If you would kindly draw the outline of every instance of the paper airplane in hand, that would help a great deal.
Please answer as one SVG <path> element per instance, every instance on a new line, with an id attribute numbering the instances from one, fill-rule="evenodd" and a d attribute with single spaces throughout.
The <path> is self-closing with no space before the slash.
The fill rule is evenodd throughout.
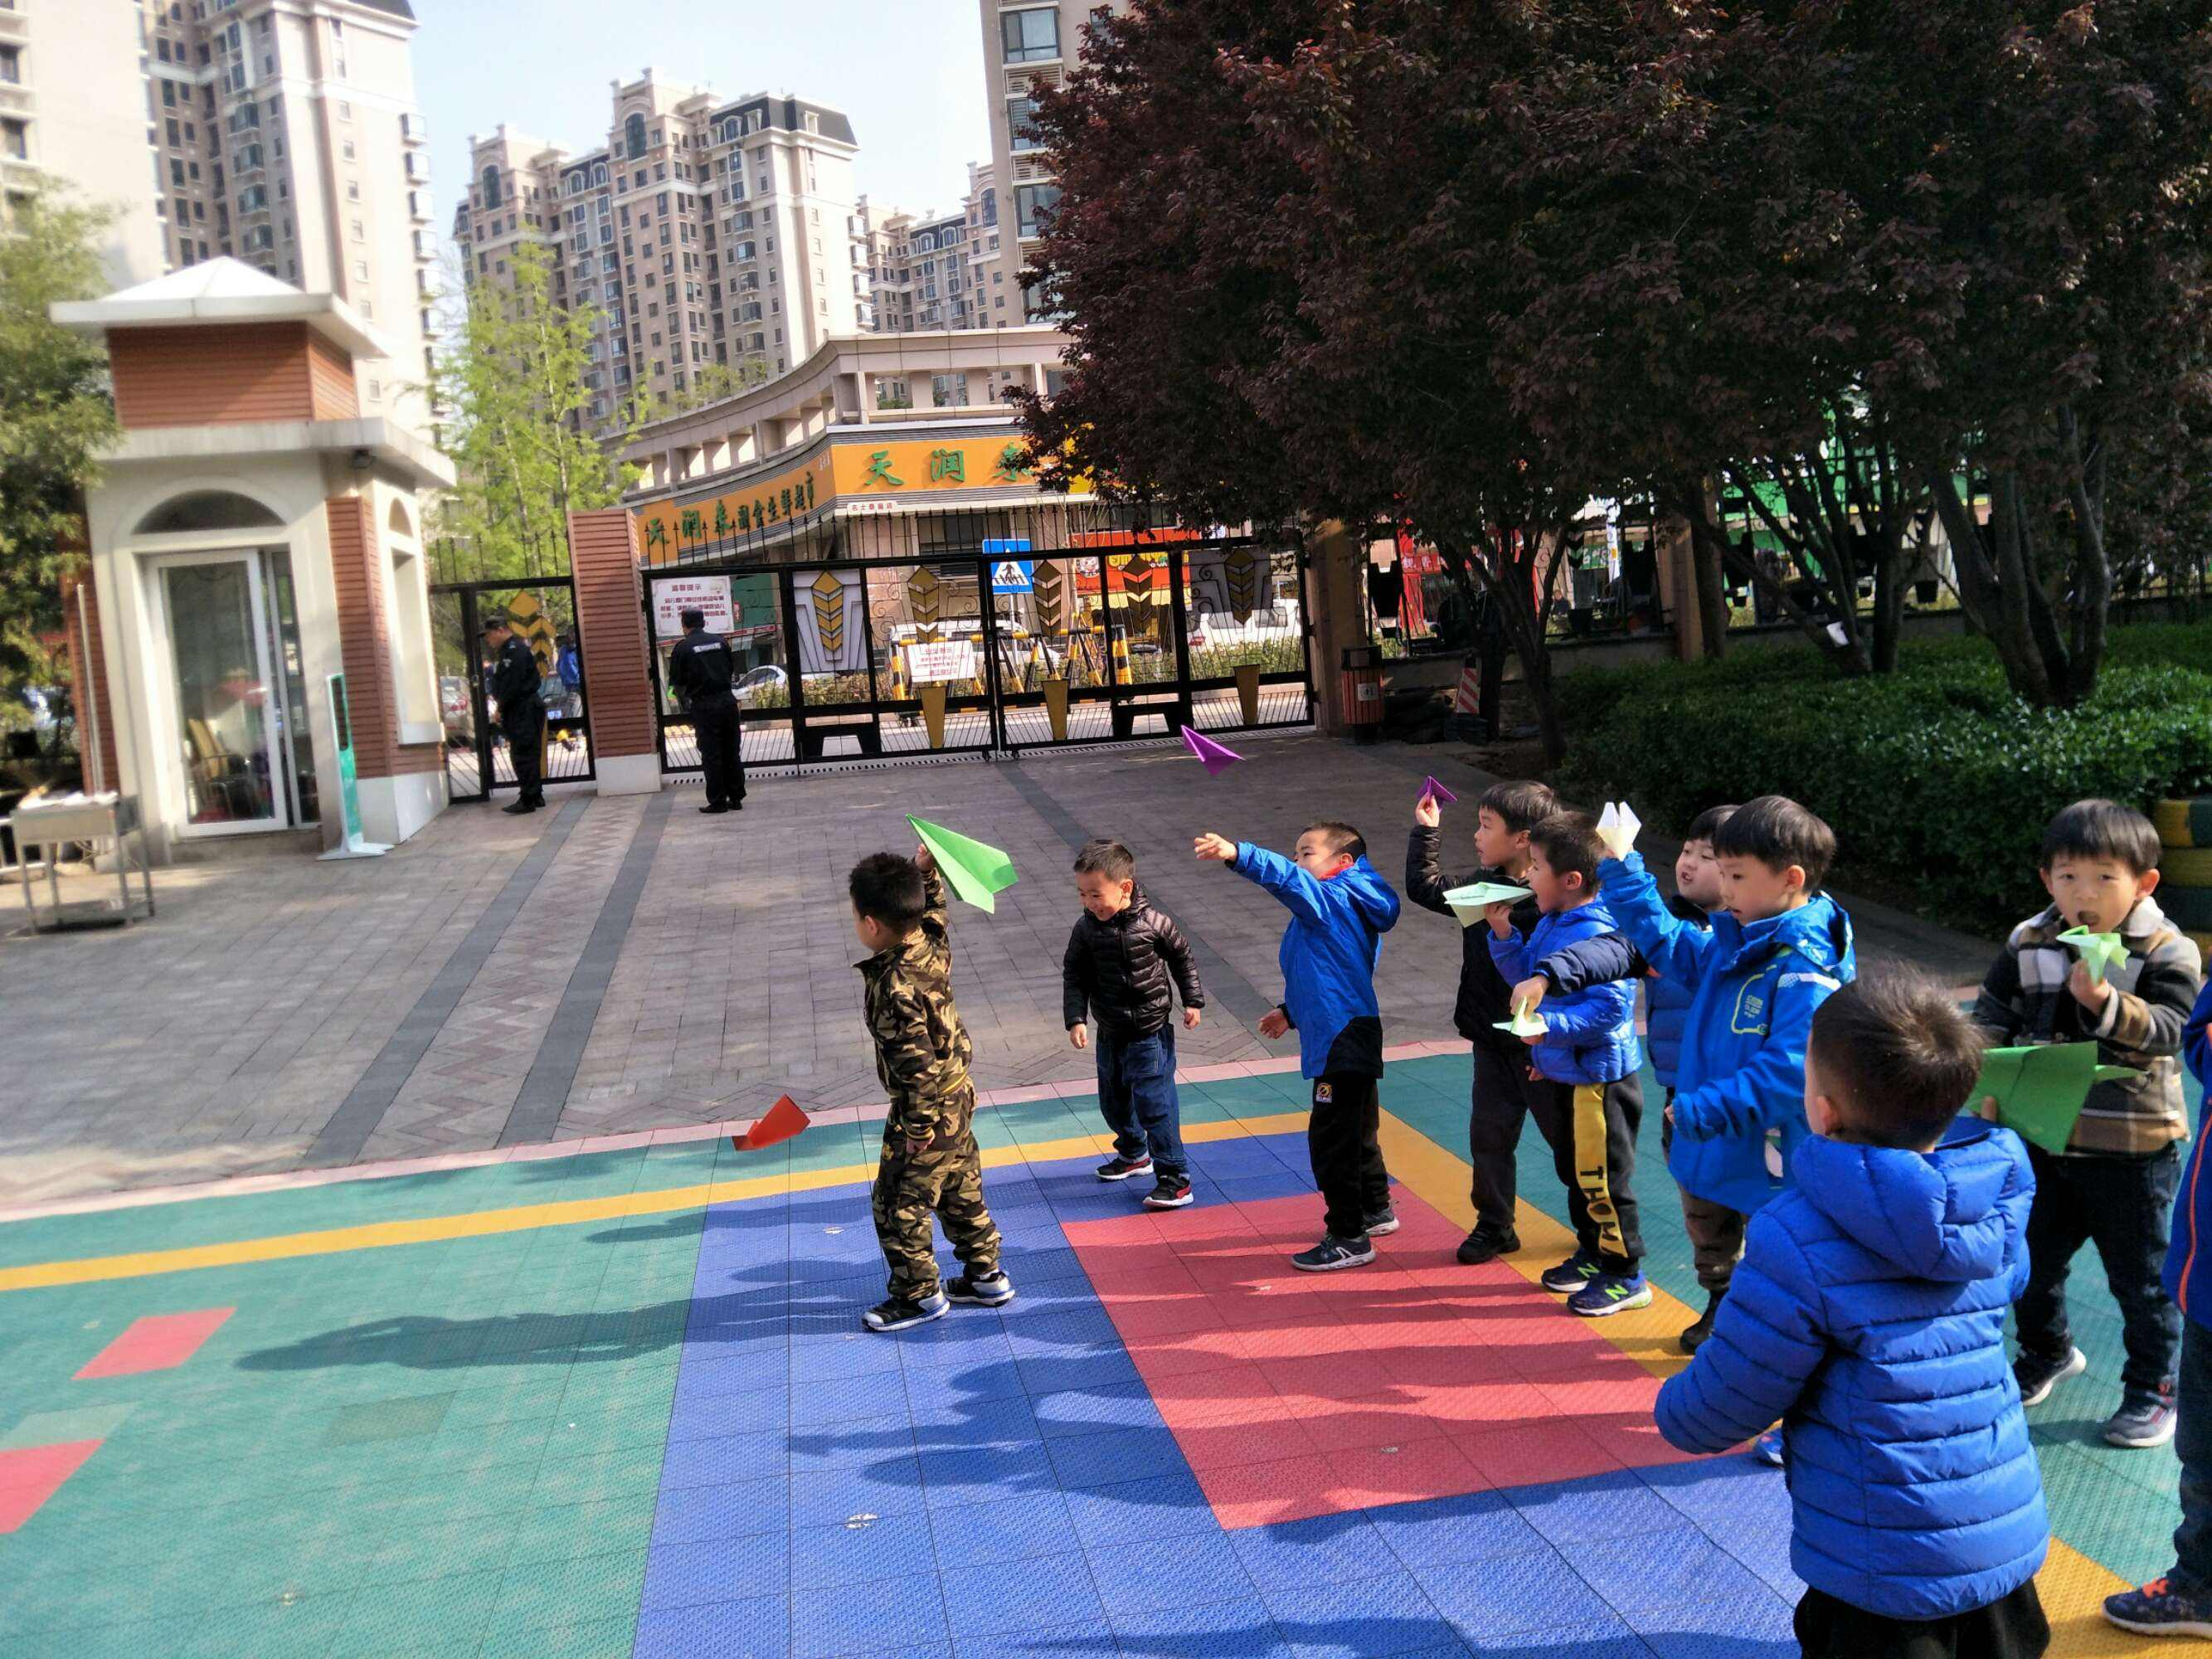
<path id="1" fill-rule="evenodd" d="M 758 1151 L 796 1136 L 808 1127 L 811 1121 L 787 1095 L 779 1097 L 768 1111 L 742 1134 L 732 1137 L 732 1147 L 739 1151 Z"/>
<path id="2" fill-rule="evenodd" d="M 1984 1053 L 1982 1070 L 1967 1103 L 1970 1109 L 1978 1109 L 1984 1098 L 1994 1097 L 1998 1104 L 1998 1121 L 2054 1155 L 2064 1153 L 2089 1091 L 2097 1083 L 2137 1076 L 2133 1067 L 2098 1064 L 2096 1042 L 2082 1042 L 1988 1049 Z"/>
<path id="3" fill-rule="evenodd" d="M 1495 1028 L 1519 1037 L 1541 1036 L 1549 1029 L 1542 1015 L 1533 1012 L 1524 1003 L 1514 1008 L 1512 1019 L 1506 1022 L 1495 1022 Z"/>
<path id="4" fill-rule="evenodd" d="M 1449 890 L 1443 896 L 1463 927 L 1471 927 L 1482 919 L 1484 909 L 1492 903 L 1516 902 L 1530 896 L 1530 890 L 1525 887 L 1500 883 L 1481 882 Z"/>
<path id="5" fill-rule="evenodd" d="M 1632 848 L 1642 822 L 1626 803 L 1607 802 L 1595 828 L 1610 856 L 1617 860 L 1624 858 Z"/>
<path id="6" fill-rule="evenodd" d="M 1456 804 L 1457 799 L 1456 795 L 1431 775 L 1425 778 L 1423 799 L 1431 799 L 1443 804 Z"/>
<path id="7" fill-rule="evenodd" d="M 1013 884 L 1018 878 L 1009 856 L 1002 851 L 908 814 L 908 820 L 957 894 L 964 901 L 988 912 L 995 912 L 994 894 Z"/>
<path id="8" fill-rule="evenodd" d="M 2076 951 L 2093 983 L 2103 982 L 2112 964 L 2124 961 L 2129 952 L 2120 934 L 2095 933 L 2079 926 L 2058 935 L 2059 941 Z"/>
<path id="9" fill-rule="evenodd" d="M 1182 729 L 1182 736 L 1188 748 L 1202 763 L 1210 776 L 1216 775 L 1229 765 L 1243 759 L 1242 756 L 1186 725 Z"/>

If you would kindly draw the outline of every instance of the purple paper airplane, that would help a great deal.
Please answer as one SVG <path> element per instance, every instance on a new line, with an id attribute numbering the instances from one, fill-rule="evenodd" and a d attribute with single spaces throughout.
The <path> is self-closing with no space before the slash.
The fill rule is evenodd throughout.
<path id="1" fill-rule="evenodd" d="M 1182 727 L 1182 736 L 1190 750 L 1204 765 L 1210 776 L 1218 775 L 1225 767 L 1244 757 L 1189 726 Z"/>
<path id="2" fill-rule="evenodd" d="M 1424 796 L 1446 804 L 1455 804 L 1458 797 L 1432 776 L 1426 776 L 1425 780 Z"/>

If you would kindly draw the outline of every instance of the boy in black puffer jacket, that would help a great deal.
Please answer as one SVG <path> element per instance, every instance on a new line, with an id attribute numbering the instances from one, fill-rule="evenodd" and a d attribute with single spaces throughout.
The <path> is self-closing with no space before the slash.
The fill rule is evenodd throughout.
<path id="1" fill-rule="evenodd" d="M 1086 1012 L 1098 1021 L 1097 1061 L 1101 1112 L 1115 1136 L 1115 1156 L 1097 1170 L 1100 1180 L 1118 1181 L 1152 1174 L 1158 1184 L 1144 1201 L 1147 1208 L 1170 1209 L 1190 1205 L 1193 1196 L 1180 1134 L 1172 1003 L 1179 992 L 1185 1028 L 1198 1026 L 1205 998 L 1188 944 L 1171 919 L 1151 905 L 1135 884 L 1133 854 L 1118 842 L 1093 841 L 1080 849 L 1073 867 L 1085 913 L 1073 929 L 1063 962 L 1064 1019 L 1073 1047 L 1087 1046 Z"/>

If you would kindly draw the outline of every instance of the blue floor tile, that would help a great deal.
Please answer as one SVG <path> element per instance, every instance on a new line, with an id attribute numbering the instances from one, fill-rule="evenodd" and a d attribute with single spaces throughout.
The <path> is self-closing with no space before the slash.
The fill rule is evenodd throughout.
<path id="1" fill-rule="evenodd" d="M 957 1507 L 1054 1487 L 1053 1468 L 1042 1442 L 1002 1447 L 965 1447 L 924 1451 L 920 1464 L 929 1508 Z"/>
<path id="2" fill-rule="evenodd" d="M 1067 1437 L 1048 1442 L 1054 1472 L 1063 1489 L 1093 1486 L 1173 1474 L 1187 1467 L 1175 1437 L 1164 1427 L 1148 1429 L 1125 1429 Z"/>
<path id="3" fill-rule="evenodd" d="M 1123 1654 L 1150 1659 L 1291 1659 L 1291 1650 L 1277 1629 L 1264 1601 L 1255 1598 L 1186 1607 L 1137 1610 L 1111 1618 Z"/>
<path id="4" fill-rule="evenodd" d="M 1368 1518 L 1400 1562 L 1412 1568 L 1482 1560 L 1498 1556 L 1549 1550 L 1545 1540 L 1502 1493 L 1480 1492 L 1368 1510 Z"/>
<path id="5" fill-rule="evenodd" d="M 1554 1550 L 1490 1558 L 1474 1567 L 1461 1562 L 1418 1569 L 1415 1576 L 1432 1601 L 1462 1638 L 1480 1651 L 1485 1644 L 1558 1626 L 1601 1625 L 1614 1616 L 1612 1608 Z"/>
<path id="6" fill-rule="evenodd" d="M 1793 1607 L 1775 1595 L 1764 1595 L 1727 1602 L 1702 1602 L 1633 1619 L 1631 1626 L 1658 1659 L 1787 1659 L 1799 1651 L 1792 1622 Z"/>
<path id="7" fill-rule="evenodd" d="M 789 1522 L 789 1480 L 787 1475 L 719 1486 L 665 1489 L 660 1494 L 655 1515 L 653 1539 L 655 1545 L 737 1538 L 760 1532 L 784 1533 Z"/>
<path id="8" fill-rule="evenodd" d="M 949 1620 L 955 1637 L 992 1635 L 1053 1624 L 1097 1622 L 1103 1617 L 1087 1560 L 1079 1551 L 1023 1559 L 1012 1571 L 1000 1564 L 942 1570 L 940 1576 Z"/>
<path id="9" fill-rule="evenodd" d="M 1383 1659 L 1452 1643 L 1455 1633 L 1410 1572 L 1401 1570 L 1380 1577 L 1311 1588 L 1270 1589 L 1262 1595 L 1279 1632 L 1298 1659 Z"/>
<path id="10" fill-rule="evenodd" d="M 1673 1532 L 1656 1531 L 1632 1539 L 1563 1544 L 1560 1551 L 1579 1576 L 1597 1590 L 1614 1610 L 1632 1619 L 1691 1601 L 1756 1599 L 1766 1590 L 1757 1577 L 1696 1529 L 1685 1528 Z"/>
<path id="11" fill-rule="evenodd" d="M 758 1533 L 745 1536 L 678 1543 L 657 1543 L 648 1553 L 641 1605 L 653 1610 L 714 1603 L 781 1591 L 787 1587 L 792 1540 L 783 1533 Z"/>
<path id="12" fill-rule="evenodd" d="M 1085 1549 L 1094 1552 L 1125 1540 L 1213 1532 L 1218 1524 L 1195 1478 L 1188 1472 L 1066 1492 L 1068 1511 Z"/>
<path id="13" fill-rule="evenodd" d="M 1046 1439 L 1120 1428 L 1160 1430 L 1165 1424 L 1146 1384 L 1139 1381 L 1036 1395 L 1032 1401 L 1036 1422 Z"/>
<path id="14" fill-rule="evenodd" d="M 1237 1530 L 1226 1534 L 1255 1585 L 1261 1590 L 1347 1582 L 1382 1576 L 1410 1565 L 1395 1555 L 1381 1531 L 1364 1513 L 1355 1512 Z"/>
<path id="15" fill-rule="evenodd" d="M 1637 1537 L 1679 1527 L 1680 1512 L 1632 1474 L 1622 1472 L 1555 1486 L 1514 1487 L 1505 1494 L 1526 1521 L 1549 1541 L 1558 1545 Z"/>
<path id="16" fill-rule="evenodd" d="M 668 1442 L 664 1455 L 661 1486 L 664 1491 L 760 1479 L 785 1473 L 788 1468 L 788 1436 L 781 1431 L 752 1431 Z"/>
<path id="17" fill-rule="evenodd" d="M 955 1659 L 1110 1659 L 1122 1650 L 1103 1619 L 1092 1624 L 1056 1624 L 1044 1628 L 956 1639 L 954 1645 Z"/>
<path id="18" fill-rule="evenodd" d="M 1065 1498 L 1055 1490 L 998 1496 L 994 1500 L 970 1504 L 933 1506 L 929 1512 L 937 1560 L 940 1567 L 1014 1563 L 1034 1556 L 1061 1553 L 1080 1547 Z"/>
<path id="19" fill-rule="evenodd" d="M 884 1587 L 876 1594 L 819 1594 L 793 1597 L 790 1659 L 832 1659 L 832 1656 L 863 1655 L 884 1649 L 949 1641 L 944 1601 L 936 1586 L 926 1578 Z"/>
<path id="20" fill-rule="evenodd" d="M 933 1389 L 924 1400 L 916 1402 L 910 1414 L 915 1441 L 921 1449 L 1031 1443 L 1042 1438 L 1039 1421 L 1027 1397 L 1018 1395 L 978 1399 Z"/>
<path id="21" fill-rule="evenodd" d="M 869 1463 L 824 1470 L 793 1480 L 791 1510 L 793 1528 L 838 1523 L 865 1515 L 885 1516 L 915 1512 L 926 1507 L 918 1460 L 911 1453 L 900 1456 L 885 1456 Z"/>
<path id="22" fill-rule="evenodd" d="M 777 1595 L 716 1604 L 641 1613 L 637 1622 L 632 1659 L 787 1659 L 790 1650 L 790 1608 L 787 1596 Z"/>
<path id="23" fill-rule="evenodd" d="M 1215 1601 L 1251 1599 L 1256 1589 L 1228 1537 L 1218 1533 L 1158 1539 L 1132 1540 L 1090 1553 L 1091 1570 L 1100 1598 L 1110 1616 L 1155 1607 L 1188 1607 Z"/>
<path id="24" fill-rule="evenodd" d="M 842 1523 L 794 1528 L 788 1536 L 791 1587 L 795 1593 L 873 1583 L 922 1585 L 928 1582 L 926 1566 L 933 1553 L 932 1525 L 925 1511 L 886 1516 L 868 1524 Z"/>

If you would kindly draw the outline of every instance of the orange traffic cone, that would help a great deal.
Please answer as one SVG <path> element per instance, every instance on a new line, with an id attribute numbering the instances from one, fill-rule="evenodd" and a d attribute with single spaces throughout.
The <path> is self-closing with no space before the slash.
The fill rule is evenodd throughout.
<path id="1" fill-rule="evenodd" d="M 739 1151 L 758 1151 L 797 1136 L 810 1126 L 809 1117 L 787 1096 L 779 1097 L 768 1111 L 743 1134 L 732 1137 L 732 1147 Z"/>

